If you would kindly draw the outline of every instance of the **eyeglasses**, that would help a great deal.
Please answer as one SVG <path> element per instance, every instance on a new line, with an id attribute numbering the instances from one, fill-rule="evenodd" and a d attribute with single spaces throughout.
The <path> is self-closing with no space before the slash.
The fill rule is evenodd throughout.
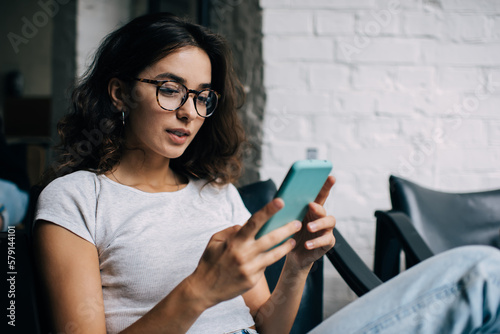
<path id="1" fill-rule="evenodd" d="M 157 86 L 156 95 L 157 103 L 163 110 L 173 111 L 177 110 L 183 106 L 188 99 L 190 93 L 194 94 L 194 102 L 195 109 L 198 115 L 204 118 L 211 116 L 214 112 L 217 106 L 220 95 L 216 92 L 210 89 L 204 89 L 199 91 L 188 89 L 185 85 L 173 80 L 155 80 L 139 78 L 132 78 L 134 80 L 155 85 Z"/>

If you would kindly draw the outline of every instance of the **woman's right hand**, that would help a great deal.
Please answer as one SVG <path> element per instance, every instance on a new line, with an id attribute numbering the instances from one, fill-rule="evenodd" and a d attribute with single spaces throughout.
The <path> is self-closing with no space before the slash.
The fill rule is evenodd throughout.
<path id="1" fill-rule="evenodd" d="M 214 234 L 210 240 L 200 260 L 197 268 L 188 279 L 190 285 L 196 295 L 205 302 L 205 307 L 209 307 L 241 295 L 255 286 L 263 276 L 266 267 L 277 261 L 291 251 L 295 246 L 295 239 L 290 239 L 275 248 L 270 249 L 298 231 L 302 225 L 300 221 L 293 221 L 280 228 L 273 231 L 255 240 L 255 235 L 268 219 L 284 206 L 282 199 L 274 199 L 251 217 L 243 226 L 236 225 Z"/>

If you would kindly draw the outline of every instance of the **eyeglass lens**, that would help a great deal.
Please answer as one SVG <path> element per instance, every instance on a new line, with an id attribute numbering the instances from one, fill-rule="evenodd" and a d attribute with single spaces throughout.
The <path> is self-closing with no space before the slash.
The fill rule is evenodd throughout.
<path id="1" fill-rule="evenodd" d="M 173 110 L 178 109 L 187 97 L 187 89 L 181 84 L 174 82 L 166 82 L 161 86 L 159 87 L 158 94 L 158 99 L 159 103 L 164 109 Z M 217 95 L 213 91 L 206 89 L 199 92 L 194 98 L 196 111 L 200 116 L 205 117 L 210 116 L 214 111 L 217 105 Z"/>

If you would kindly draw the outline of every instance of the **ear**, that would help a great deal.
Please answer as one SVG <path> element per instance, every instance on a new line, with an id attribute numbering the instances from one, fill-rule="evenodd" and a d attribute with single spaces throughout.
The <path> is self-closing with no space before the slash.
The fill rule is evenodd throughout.
<path id="1" fill-rule="evenodd" d="M 112 102 L 113 106 L 119 111 L 124 111 L 126 106 L 125 93 L 127 88 L 126 87 L 125 83 L 121 80 L 116 78 L 113 78 L 109 81 L 108 86 L 108 93 Z"/>

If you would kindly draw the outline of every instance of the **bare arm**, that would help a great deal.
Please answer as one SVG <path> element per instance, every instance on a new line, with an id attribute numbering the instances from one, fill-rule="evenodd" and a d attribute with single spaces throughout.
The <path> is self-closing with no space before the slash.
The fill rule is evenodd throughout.
<path id="1" fill-rule="evenodd" d="M 38 222 L 36 226 L 34 244 L 39 276 L 45 289 L 45 299 L 51 312 L 51 326 L 57 332 L 106 333 L 102 292 L 97 251 L 94 245 L 65 229 L 49 222 Z"/>
<path id="2" fill-rule="evenodd" d="M 94 245 L 66 229 L 49 222 L 38 222 L 35 237 L 35 252 L 48 306 L 51 312 L 51 326 L 55 332 L 99 333 L 106 333 L 105 318 L 98 255 Z M 124 333 L 178 333 L 185 332 L 204 310 L 200 301 L 191 293 L 188 282 L 183 282 L 149 312 L 135 323 L 124 331 Z"/>

